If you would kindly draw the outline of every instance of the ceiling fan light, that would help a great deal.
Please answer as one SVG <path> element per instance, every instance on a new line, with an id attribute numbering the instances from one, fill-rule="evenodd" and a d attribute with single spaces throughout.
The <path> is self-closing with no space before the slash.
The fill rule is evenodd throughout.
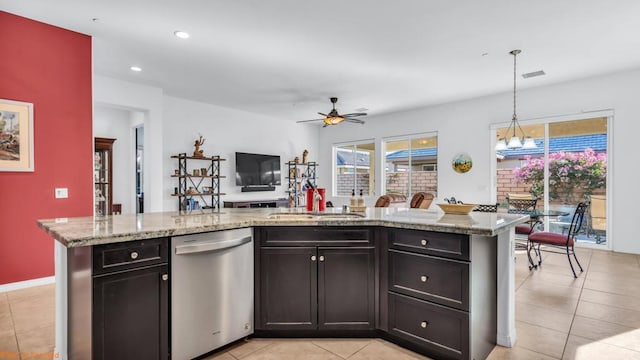
<path id="1" fill-rule="evenodd" d="M 508 149 L 507 148 L 507 145 L 505 139 L 503 138 L 498 140 L 495 146 L 495 150 L 499 151 Z"/>
<path id="2" fill-rule="evenodd" d="M 533 138 L 529 137 L 525 137 L 523 146 L 523 149 L 533 149 L 537 148 L 537 146 Z"/>
<path id="3" fill-rule="evenodd" d="M 329 116 L 324 119 L 324 123 L 328 125 L 335 125 L 339 124 L 344 121 L 344 117 L 340 116 Z"/>
<path id="4" fill-rule="evenodd" d="M 510 149 L 515 149 L 520 148 L 522 147 L 522 143 L 518 136 L 512 136 L 507 145 L 507 148 Z"/>

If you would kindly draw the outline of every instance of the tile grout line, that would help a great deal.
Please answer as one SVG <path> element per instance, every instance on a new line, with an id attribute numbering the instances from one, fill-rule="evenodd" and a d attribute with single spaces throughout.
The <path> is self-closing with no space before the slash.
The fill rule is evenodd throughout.
<path id="1" fill-rule="evenodd" d="M 9 309 L 9 313 L 14 334 L 13 335 L 16 343 L 16 347 L 18 351 L 18 354 L 22 353 L 21 352 L 20 348 L 20 344 L 18 340 L 17 333 L 15 325 L 15 322 L 12 309 L 11 302 L 9 298 L 8 292 L 6 293 L 7 305 Z"/>
<path id="2" fill-rule="evenodd" d="M 569 339 L 571 335 L 571 331 L 573 327 L 578 308 L 580 304 L 582 294 L 588 273 L 592 263 L 593 250 L 589 254 L 589 261 L 584 272 L 584 280 L 580 289 L 580 293 L 578 298 L 578 302 L 574 311 L 569 329 L 565 342 L 562 353 L 561 359 L 564 358 L 566 352 Z"/>
<path id="3" fill-rule="evenodd" d="M 371 342 L 369 343 L 357 351 L 347 358 L 347 359 L 351 359 L 352 358 L 369 346 L 374 342 Z"/>
<path id="4" fill-rule="evenodd" d="M 314 340 L 311 340 L 310 343 L 317 347 L 326 351 L 333 355 L 337 356 L 339 358 L 344 360 L 347 359 L 335 353 L 330 350 L 323 347 L 315 343 Z"/>
<path id="5" fill-rule="evenodd" d="M 345 360 L 356 354 L 359 351 L 363 349 L 369 345 L 370 344 L 368 344 L 364 346 L 360 349 L 346 358 L 337 354 L 332 351 L 321 346 L 315 343 L 315 341 L 311 340 L 311 343 L 316 346 L 323 350 L 328 351 L 329 353 L 338 357 L 341 359 Z"/>
<path id="6" fill-rule="evenodd" d="M 243 358 L 245 358 L 259 351 L 266 349 L 275 345 L 276 343 L 277 342 L 273 341 L 269 344 L 265 345 L 265 346 L 258 349 L 256 349 L 246 354 L 241 357 L 237 357 L 230 353 L 230 351 L 225 352 L 227 353 L 233 358 L 239 360 Z"/>

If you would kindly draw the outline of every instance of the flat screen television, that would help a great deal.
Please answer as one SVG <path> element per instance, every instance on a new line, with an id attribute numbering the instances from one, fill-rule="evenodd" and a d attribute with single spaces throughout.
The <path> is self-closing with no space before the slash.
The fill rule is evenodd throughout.
<path id="1" fill-rule="evenodd" d="M 254 187 L 258 188 L 265 187 L 270 188 L 276 185 L 281 185 L 281 177 L 280 156 L 274 155 L 255 154 L 239 152 L 236 152 L 236 185 L 249 188 Z"/>

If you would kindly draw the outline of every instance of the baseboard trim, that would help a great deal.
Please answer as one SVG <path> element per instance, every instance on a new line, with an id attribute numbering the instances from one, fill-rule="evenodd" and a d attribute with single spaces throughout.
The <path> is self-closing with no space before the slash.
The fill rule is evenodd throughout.
<path id="1" fill-rule="evenodd" d="M 5 284 L 0 285 L 0 293 L 17 290 L 38 286 L 51 284 L 55 283 L 55 276 L 49 276 L 51 277 L 46 277 L 17 282 Z"/>

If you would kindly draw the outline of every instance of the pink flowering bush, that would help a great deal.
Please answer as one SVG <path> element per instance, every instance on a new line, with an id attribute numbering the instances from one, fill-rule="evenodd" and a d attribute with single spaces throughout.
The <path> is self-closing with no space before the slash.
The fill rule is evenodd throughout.
<path id="1" fill-rule="evenodd" d="M 549 197 L 551 201 L 558 200 L 565 204 L 573 204 L 592 194 L 594 190 L 604 187 L 606 183 L 607 157 L 605 153 L 596 153 L 588 147 L 584 152 L 558 152 L 549 154 Z M 530 192 L 537 197 L 542 197 L 544 190 L 544 162 L 542 158 L 534 158 L 530 156 L 524 156 L 527 163 L 519 168 L 513 169 L 517 181 L 531 186 Z"/>

